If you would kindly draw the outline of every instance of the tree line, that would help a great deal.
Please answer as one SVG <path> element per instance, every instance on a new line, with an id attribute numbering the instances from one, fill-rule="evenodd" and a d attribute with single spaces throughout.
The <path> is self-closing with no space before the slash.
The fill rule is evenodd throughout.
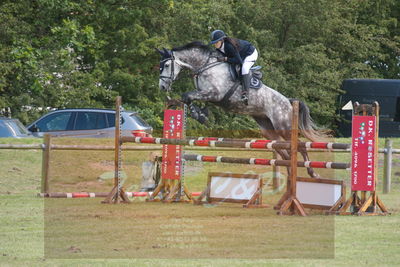
<path id="1" fill-rule="evenodd" d="M 248 40 L 256 46 L 259 52 L 257 64 L 263 67 L 264 83 L 290 98 L 298 98 L 309 105 L 313 119 L 320 125 L 333 129 L 338 106 L 335 99 L 342 93 L 340 88 L 343 80 L 349 78 L 375 78 L 400 79 L 400 6 L 396 0 L 192 0 L 34 0 L 2 0 L 0 8 L 0 110 L 11 110 L 11 114 L 26 124 L 46 112 L 48 108 L 113 107 L 115 96 L 122 95 L 125 108 L 137 111 L 156 129 L 162 128 L 162 116 L 166 94 L 158 89 L 159 55 L 154 48 L 172 48 L 196 40 L 208 42 L 212 30 L 222 29 L 230 36 Z M 234 130 L 256 128 L 254 122 L 246 117 L 225 113 L 211 106 L 211 114 L 208 127 L 214 129 Z M 195 89 L 191 77 L 185 77 L 174 84 L 175 97 L 179 97 L 182 92 Z M 190 119 L 188 127 L 201 131 L 207 128 Z"/>

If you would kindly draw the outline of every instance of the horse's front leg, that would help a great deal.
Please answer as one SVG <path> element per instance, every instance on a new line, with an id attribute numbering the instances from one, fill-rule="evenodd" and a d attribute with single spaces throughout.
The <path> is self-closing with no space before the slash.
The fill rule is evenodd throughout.
<path id="1" fill-rule="evenodd" d="M 209 94 L 201 91 L 195 90 L 197 91 L 192 91 L 182 94 L 182 100 L 184 103 L 189 104 L 193 101 L 197 100 L 202 101 L 208 101 L 212 100 L 212 96 Z"/>
<path id="2" fill-rule="evenodd" d="M 206 107 L 202 109 L 193 103 L 191 102 L 195 100 L 205 101 L 208 99 L 201 94 L 197 91 L 191 91 L 193 92 L 189 92 L 182 94 L 182 102 L 188 105 L 189 106 L 190 114 L 191 117 L 196 120 L 202 124 L 206 124 L 208 120 L 208 111 Z"/>

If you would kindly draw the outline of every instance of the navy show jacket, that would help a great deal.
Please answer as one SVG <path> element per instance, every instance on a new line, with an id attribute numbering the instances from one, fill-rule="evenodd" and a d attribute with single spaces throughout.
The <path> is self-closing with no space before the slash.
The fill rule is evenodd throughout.
<path id="1" fill-rule="evenodd" d="M 225 39 L 224 42 L 224 52 L 218 49 L 217 50 L 221 52 L 223 55 L 227 57 L 227 62 L 235 64 L 243 64 L 243 60 L 254 52 L 255 48 L 251 43 L 245 40 L 242 40 L 238 39 L 239 45 L 239 49 L 237 50 L 229 41 Z"/>

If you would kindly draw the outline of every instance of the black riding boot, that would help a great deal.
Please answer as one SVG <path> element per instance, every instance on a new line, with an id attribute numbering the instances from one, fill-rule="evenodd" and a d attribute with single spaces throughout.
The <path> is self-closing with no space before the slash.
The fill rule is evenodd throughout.
<path id="1" fill-rule="evenodd" d="M 251 78 L 250 74 L 244 74 L 246 75 L 242 75 L 242 95 L 241 100 L 246 104 L 244 105 L 248 105 L 248 93 L 250 86 L 250 82 Z"/>

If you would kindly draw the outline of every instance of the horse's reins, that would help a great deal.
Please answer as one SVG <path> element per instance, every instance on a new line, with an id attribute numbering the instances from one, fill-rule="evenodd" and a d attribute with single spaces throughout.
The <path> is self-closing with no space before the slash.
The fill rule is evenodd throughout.
<path id="1" fill-rule="evenodd" d="M 211 56 L 211 52 L 210 50 L 209 55 L 207 60 L 204 65 L 197 70 L 193 71 L 195 77 L 200 75 L 200 74 L 206 70 L 218 65 L 224 62 L 215 61 L 217 62 L 209 63 L 209 60 L 214 57 Z M 214 58 L 216 58 L 215 55 Z"/>

